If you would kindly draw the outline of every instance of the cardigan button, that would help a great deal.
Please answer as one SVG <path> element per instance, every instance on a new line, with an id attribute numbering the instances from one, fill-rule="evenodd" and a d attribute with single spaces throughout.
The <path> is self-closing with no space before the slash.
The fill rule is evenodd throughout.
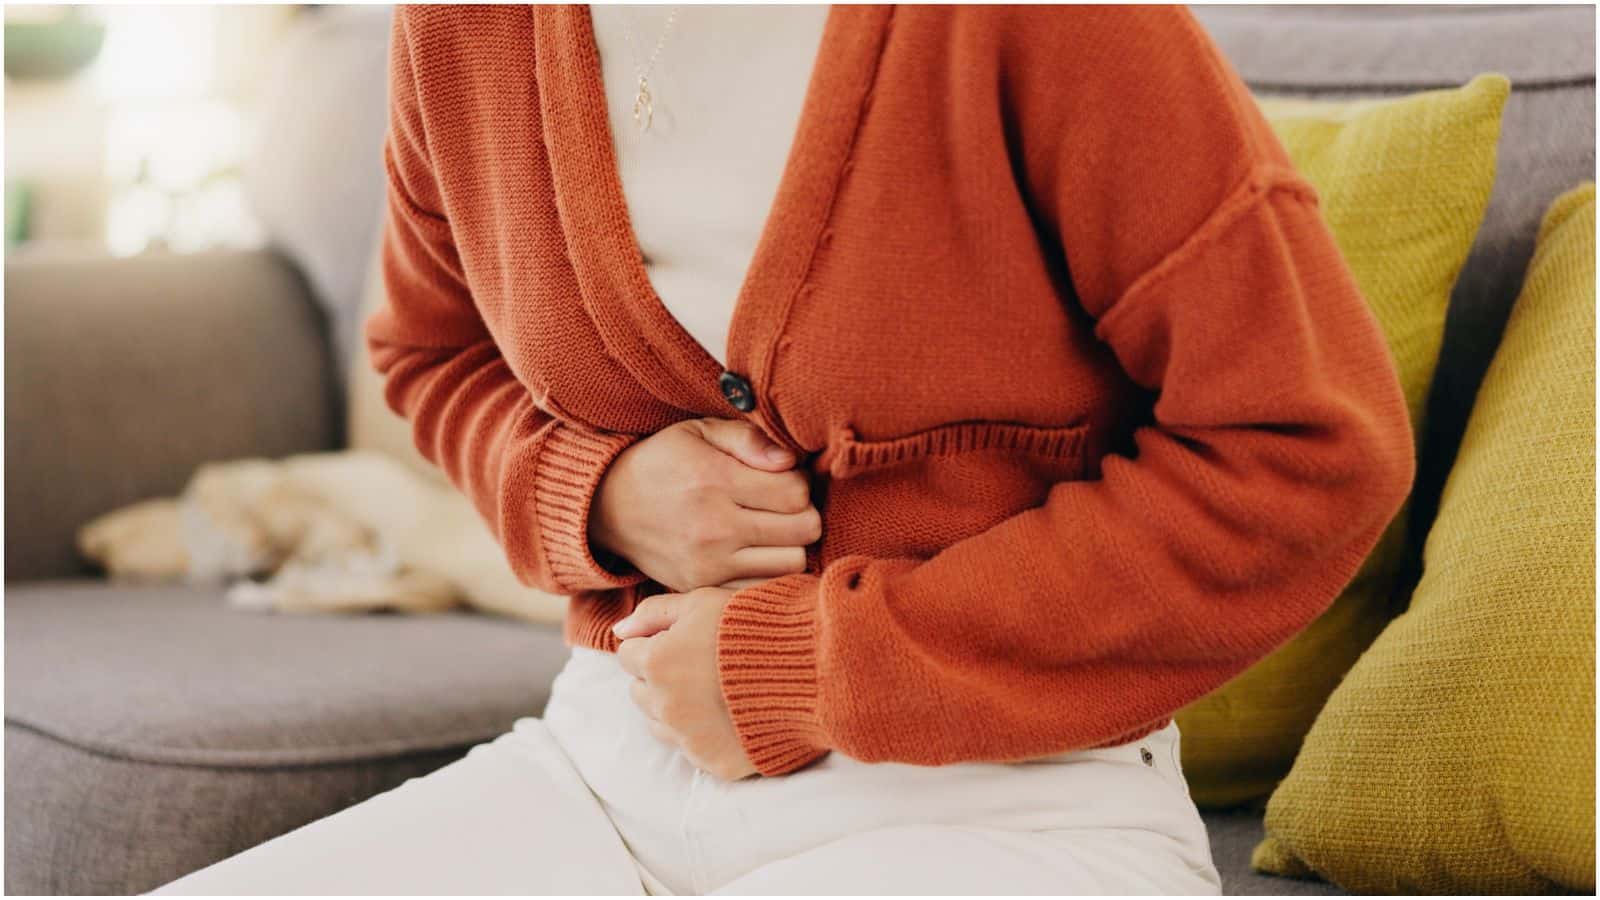
<path id="1" fill-rule="evenodd" d="M 750 384 L 746 379 L 732 372 L 724 371 L 720 377 L 719 384 L 722 393 L 732 407 L 741 412 L 751 412 L 756 405 L 754 394 Z"/>

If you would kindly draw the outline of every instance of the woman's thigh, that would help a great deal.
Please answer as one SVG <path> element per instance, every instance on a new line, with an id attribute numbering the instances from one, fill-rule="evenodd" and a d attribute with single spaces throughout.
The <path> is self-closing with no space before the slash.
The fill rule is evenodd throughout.
<path id="1" fill-rule="evenodd" d="M 880 829 L 840 839 L 809 851 L 765 865 L 719 888 L 715 893 L 729 895 L 1033 895 L 1219 894 L 1213 873 L 1193 868 L 1171 838 L 1154 832 L 1113 829 L 1075 829 L 1035 832 L 940 825 L 922 825 Z"/>
<path id="2" fill-rule="evenodd" d="M 171 894 L 642 894 L 634 862 L 602 810 L 540 719 L 525 719 L 505 736 L 474 748 L 464 758 L 444 768 L 181 879 L 156 892 Z"/>

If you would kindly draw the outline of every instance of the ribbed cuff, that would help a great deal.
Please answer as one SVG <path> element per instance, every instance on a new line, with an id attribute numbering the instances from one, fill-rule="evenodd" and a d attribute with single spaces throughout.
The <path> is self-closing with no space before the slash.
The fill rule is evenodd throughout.
<path id="1" fill-rule="evenodd" d="M 607 469 L 616 456 L 637 440 L 636 436 L 604 433 L 563 425 L 555 428 L 543 442 L 534 467 L 533 489 L 536 524 L 545 559 L 560 589 L 567 593 L 612 589 L 641 582 L 644 576 L 619 559 L 615 571 L 601 564 L 592 554 L 588 537 L 588 519 L 593 498 Z"/>
<path id="2" fill-rule="evenodd" d="M 655 582 L 646 580 L 635 585 L 615 591 L 587 592 L 571 597 L 563 629 L 566 644 L 615 653 L 621 643 L 611 627 L 629 616 L 642 600 L 670 590 Z"/>
<path id="3" fill-rule="evenodd" d="M 746 755 L 763 776 L 776 776 L 798 769 L 828 751 L 818 719 L 818 676 L 816 654 L 816 607 L 819 579 L 815 575 L 795 573 L 738 591 L 729 601 L 720 620 L 717 648 L 722 692 Z"/>

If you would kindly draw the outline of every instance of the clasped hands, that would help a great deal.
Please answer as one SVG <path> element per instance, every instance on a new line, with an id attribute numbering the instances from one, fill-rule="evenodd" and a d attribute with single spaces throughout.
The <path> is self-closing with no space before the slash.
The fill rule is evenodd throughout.
<path id="1" fill-rule="evenodd" d="M 613 461 L 599 485 L 589 520 L 590 543 L 628 561 L 643 574 L 674 591 L 645 598 L 631 615 L 616 624 L 619 663 L 635 678 L 631 694 L 658 738 L 676 746 L 694 766 L 720 778 L 736 781 L 757 771 L 744 753 L 721 691 L 716 652 L 717 632 L 723 610 L 737 588 L 805 569 L 805 547 L 821 538 L 821 516 L 811 503 L 809 481 L 794 468 L 798 459 L 750 424 L 738 420 L 700 419 L 674 424 L 629 447 Z"/>

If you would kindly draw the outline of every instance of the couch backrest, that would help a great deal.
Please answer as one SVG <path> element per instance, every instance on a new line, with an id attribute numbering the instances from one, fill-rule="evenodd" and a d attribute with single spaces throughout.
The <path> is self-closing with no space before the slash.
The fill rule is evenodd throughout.
<path id="1" fill-rule="evenodd" d="M 1396 94 L 1461 85 L 1480 72 L 1497 71 L 1509 77 L 1514 90 L 1505 108 L 1495 184 L 1483 225 L 1452 296 L 1440 362 L 1430 399 L 1410 523 L 1413 547 L 1421 546 L 1475 397 L 1523 279 L 1541 217 L 1552 200 L 1581 181 L 1595 178 L 1595 7 L 1589 6 L 1196 6 L 1194 11 L 1242 77 L 1259 94 L 1334 98 Z"/>

